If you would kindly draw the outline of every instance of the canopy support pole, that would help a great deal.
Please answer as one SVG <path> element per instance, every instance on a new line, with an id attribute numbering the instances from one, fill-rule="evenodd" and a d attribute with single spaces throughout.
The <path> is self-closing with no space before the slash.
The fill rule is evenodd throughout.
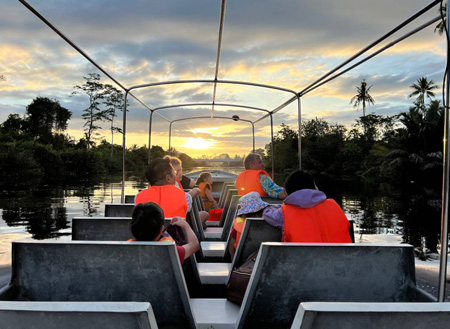
<path id="1" fill-rule="evenodd" d="M 126 171 L 126 123 L 127 117 L 126 119 L 127 107 L 127 100 L 129 92 L 130 91 L 126 90 L 124 98 L 125 98 L 124 104 L 123 117 L 123 154 L 122 165 L 123 165 L 121 193 L 121 203 L 125 203 L 125 191 Z"/>
<path id="2" fill-rule="evenodd" d="M 151 159 L 151 148 L 152 144 L 151 144 L 152 126 L 152 119 L 154 110 L 150 112 L 149 121 L 149 136 L 148 153 L 148 163 L 150 163 Z"/>
<path id="3" fill-rule="evenodd" d="M 253 151 L 251 152 L 255 153 L 255 131 L 254 124 L 255 123 L 251 122 L 252 126 L 252 130 L 253 144 Z"/>
<path id="4" fill-rule="evenodd" d="M 299 95 L 297 96 L 298 98 L 298 151 L 299 169 L 303 168 L 302 167 L 302 154 L 301 156 L 302 148 L 302 143 L 301 139 L 302 134 L 302 130 L 301 123 L 302 125 L 301 106 L 301 99 Z"/>
<path id="5" fill-rule="evenodd" d="M 450 67 L 447 67 L 447 72 L 445 73 L 447 76 L 445 90 L 445 98 L 444 102 L 445 116 L 443 150 L 443 173 L 442 196 L 441 232 L 440 240 L 441 244 L 441 253 L 440 262 L 439 279 L 438 302 L 444 302 L 445 298 L 446 279 L 447 271 L 447 261 L 448 257 L 447 253 L 448 249 L 448 213 L 449 199 L 448 195 L 449 181 L 449 163 L 450 157 L 448 145 L 450 124 L 449 123 L 449 89 Z M 445 22 L 448 32 L 450 28 L 449 23 L 449 0 L 447 0 L 447 21 Z M 449 36 L 446 32 L 447 44 L 447 64 L 449 59 Z"/>
<path id="6" fill-rule="evenodd" d="M 169 147 L 168 152 L 171 152 L 171 141 L 172 127 L 172 123 L 174 122 L 170 122 L 169 127 Z"/>
<path id="7" fill-rule="evenodd" d="M 273 120 L 272 113 L 269 113 L 270 117 L 271 129 L 271 162 L 272 168 L 271 172 L 272 176 L 272 179 L 274 179 L 274 146 L 273 129 Z"/>

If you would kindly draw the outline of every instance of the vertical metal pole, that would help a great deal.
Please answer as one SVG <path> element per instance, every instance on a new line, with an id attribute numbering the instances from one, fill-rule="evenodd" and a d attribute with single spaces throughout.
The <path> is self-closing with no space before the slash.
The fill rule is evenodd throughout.
<path id="1" fill-rule="evenodd" d="M 170 153 L 171 149 L 171 139 L 172 123 L 174 122 L 170 122 L 169 129 L 169 150 L 168 150 Z"/>
<path id="2" fill-rule="evenodd" d="M 301 126 L 302 122 L 301 111 L 301 100 L 299 95 L 297 95 L 298 101 L 298 144 L 298 151 L 299 169 L 303 168 L 302 167 L 302 154 L 301 156 L 302 149 L 301 138 L 302 134 L 302 130 Z"/>
<path id="3" fill-rule="evenodd" d="M 253 151 L 251 152 L 255 153 L 255 131 L 253 122 L 251 122 L 252 126 L 252 130 L 253 142 Z"/>
<path id="4" fill-rule="evenodd" d="M 272 113 L 268 113 L 270 114 L 271 130 L 271 153 L 272 171 L 272 179 L 274 179 L 274 147 L 273 130 L 273 120 Z"/>
<path id="5" fill-rule="evenodd" d="M 150 163 L 151 159 L 151 145 L 152 127 L 152 121 L 153 111 L 150 112 L 149 123 L 149 133 L 148 154 L 148 163 Z"/>
<path id="6" fill-rule="evenodd" d="M 448 230 L 448 212 L 449 200 L 448 196 L 449 180 L 449 150 L 448 146 L 449 134 L 449 89 L 450 67 L 448 67 L 446 84 L 446 98 L 444 103 L 445 113 L 444 135 L 443 152 L 444 157 L 443 173 L 442 199 L 441 230 L 441 255 L 440 262 L 439 279 L 438 302 L 444 302 L 445 298 L 446 277 L 447 271 Z M 447 2 L 447 22 L 446 20 L 447 30 L 449 30 L 449 0 Z M 447 61 L 449 57 L 449 45 L 448 34 L 447 37 Z"/>
<path id="7" fill-rule="evenodd" d="M 126 122 L 127 104 L 128 90 L 126 90 L 125 93 L 125 98 L 123 116 L 123 164 L 122 162 L 123 168 L 122 182 L 121 191 L 121 203 L 125 203 L 125 191 L 126 171 Z"/>

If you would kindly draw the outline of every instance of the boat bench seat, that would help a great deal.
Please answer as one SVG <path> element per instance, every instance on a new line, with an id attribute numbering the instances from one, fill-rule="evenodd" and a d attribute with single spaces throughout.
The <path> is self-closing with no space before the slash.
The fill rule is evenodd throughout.
<path id="1" fill-rule="evenodd" d="M 300 304 L 291 329 L 322 329 L 345 328 L 360 328 L 371 329 L 386 328 L 393 329 L 416 328 L 439 329 L 447 327 L 450 322 L 450 303 L 348 303 L 314 302 L 308 302 Z"/>
<path id="2" fill-rule="evenodd" d="M 0 300 L 19 301 L 125 301 L 147 302 L 151 304 L 159 328 L 196 328 L 177 252 L 172 242 L 120 242 L 72 241 L 68 242 L 50 241 L 12 242 L 12 278 L 10 284 L 0 290 Z"/>
<path id="3" fill-rule="evenodd" d="M 135 204 L 125 203 L 109 203 L 105 204 L 105 217 L 131 217 L 134 209 Z"/>
<path id="4" fill-rule="evenodd" d="M 379 303 L 424 302 L 432 302 L 436 299 L 415 286 L 414 248 L 410 245 L 319 244 L 281 243 L 270 242 L 262 244 L 253 271 L 241 308 L 237 328 L 291 328 L 299 303 L 312 301 L 325 302 L 375 302 Z"/>
<path id="5" fill-rule="evenodd" d="M 158 329 L 153 311 L 149 303 L 141 302 L 2 302 L 0 303 L 0 321 L 2 329 L 19 329 L 23 328 L 44 329 L 80 329 L 78 328 L 91 329 L 105 328 L 112 329 Z"/>

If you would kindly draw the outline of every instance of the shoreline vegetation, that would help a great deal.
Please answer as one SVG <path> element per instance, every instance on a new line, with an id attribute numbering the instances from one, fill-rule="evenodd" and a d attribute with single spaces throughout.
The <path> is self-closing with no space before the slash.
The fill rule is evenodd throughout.
<path id="1" fill-rule="evenodd" d="M 366 115 L 366 106 L 376 102 L 369 93 L 372 87 L 364 80 L 356 87 L 357 93 L 349 102 L 356 108 L 362 105 L 364 114 L 350 127 L 316 118 L 302 121 L 302 168 L 317 176 L 331 178 L 340 181 L 359 179 L 363 181 L 386 182 L 401 186 L 413 184 L 439 189 L 442 179 L 442 161 L 444 110 L 433 91 L 439 87 L 423 76 L 410 86 L 412 91 L 409 97 L 416 97 L 411 106 L 397 115 L 385 116 L 372 113 Z M 0 126 L 0 190 L 16 189 L 28 189 L 44 185 L 66 186 L 81 183 L 97 182 L 105 177 L 119 175 L 122 171 L 122 147 L 114 143 L 114 135 L 123 133 L 120 128 L 114 126 L 114 119 L 123 107 L 123 93 L 109 84 L 102 84 L 100 74 L 88 73 L 82 85 L 76 85 L 72 94 L 86 95 L 88 100 L 82 115 L 84 122 L 84 137 L 77 141 L 65 132 L 73 113 L 61 106 L 58 100 L 37 96 L 26 108 L 26 113 L 22 118 L 17 114 L 10 114 Z M 281 186 L 287 174 L 298 167 L 298 131 L 282 123 L 274 139 L 274 145 L 268 144 L 256 150 L 264 159 L 267 171 L 271 170 L 271 152 L 274 148 L 275 181 Z M 126 164 L 127 171 L 141 176 L 148 161 L 148 146 L 135 145 L 127 149 Z M 168 154 L 180 157 L 185 168 L 205 166 L 205 163 L 196 162 L 188 154 L 180 153 L 174 148 L 166 150 L 155 144 L 151 149 L 152 160 Z M 111 142 L 98 138 L 102 123 L 109 123 Z M 229 159 L 231 155 L 223 154 L 217 158 Z M 235 155 L 234 159 L 241 158 L 245 155 Z"/>

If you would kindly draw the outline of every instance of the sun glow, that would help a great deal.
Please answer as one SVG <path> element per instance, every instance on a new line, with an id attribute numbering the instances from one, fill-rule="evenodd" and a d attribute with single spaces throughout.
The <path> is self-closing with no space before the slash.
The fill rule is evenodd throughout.
<path id="1" fill-rule="evenodd" d="M 182 147 L 193 149 L 209 149 L 213 147 L 216 143 L 216 141 L 212 139 L 206 139 L 199 137 L 195 138 L 188 138 L 185 143 Z"/>

